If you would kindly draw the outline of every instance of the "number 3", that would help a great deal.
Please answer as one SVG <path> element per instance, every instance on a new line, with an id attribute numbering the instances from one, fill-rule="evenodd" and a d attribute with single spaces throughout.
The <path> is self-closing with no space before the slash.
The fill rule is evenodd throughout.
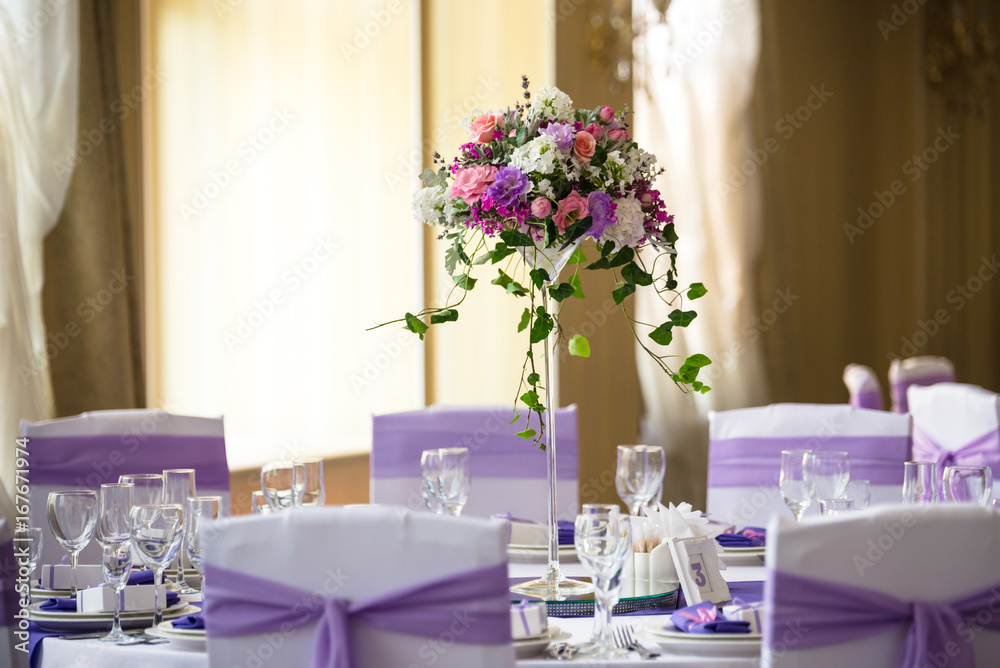
<path id="1" fill-rule="evenodd" d="M 703 571 L 702 563 L 692 563 L 691 567 L 695 574 L 695 583 L 699 588 L 704 587 L 707 583 L 707 579 Z"/>

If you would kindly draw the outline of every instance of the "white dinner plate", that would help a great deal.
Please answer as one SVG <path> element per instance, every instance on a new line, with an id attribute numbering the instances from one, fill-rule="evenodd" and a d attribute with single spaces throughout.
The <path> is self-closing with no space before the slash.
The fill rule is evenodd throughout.
<path id="1" fill-rule="evenodd" d="M 206 651 L 207 645 L 205 630 L 179 629 L 174 628 L 171 621 L 164 621 L 157 627 L 150 629 L 150 634 L 159 636 L 168 639 L 170 643 L 180 649 L 195 651 Z"/>
<path id="2" fill-rule="evenodd" d="M 514 640 L 513 644 L 515 651 L 516 658 L 520 659 L 529 658 L 536 656 L 542 652 L 554 641 L 567 639 L 571 637 L 570 634 L 562 632 L 558 627 L 553 626 L 549 626 L 545 634 L 522 639 Z"/>
<path id="3" fill-rule="evenodd" d="M 77 632 L 110 630 L 113 620 L 113 613 L 88 613 L 45 611 L 39 609 L 40 603 L 35 603 L 28 607 L 28 618 L 37 624 L 41 630 L 52 632 Z M 149 627 L 154 617 L 152 610 L 121 612 L 121 625 L 123 629 L 139 629 Z M 200 608 L 181 602 L 162 612 L 164 619 L 171 619 L 200 612 Z"/>
<path id="4" fill-rule="evenodd" d="M 759 566 L 764 564 L 766 549 L 765 547 L 741 547 L 739 548 L 724 548 L 721 557 L 726 564 L 736 566 Z"/>
<path id="5" fill-rule="evenodd" d="M 513 563 L 547 563 L 548 555 L 547 547 L 531 546 L 508 545 L 507 550 L 508 556 L 508 560 Z M 561 563 L 570 563 L 578 561 L 577 553 L 574 546 L 560 546 L 559 551 L 559 558 Z"/>
<path id="6" fill-rule="evenodd" d="M 668 622 L 648 626 L 643 629 L 644 640 L 658 644 L 662 648 L 693 655 L 734 657 L 745 656 L 760 656 L 762 636 L 758 633 L 742 634 L 694 634 L 681 631 Z"/>

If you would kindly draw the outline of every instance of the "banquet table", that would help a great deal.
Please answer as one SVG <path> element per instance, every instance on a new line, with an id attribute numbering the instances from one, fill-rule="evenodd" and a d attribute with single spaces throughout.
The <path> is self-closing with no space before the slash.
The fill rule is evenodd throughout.
<path id="1" fill-rule="evenodd" d="M 208 657 L 206 653 L 178 649 L 170 644 L 117 646 L 92 640 L 63 640 L 53 637 L 42 640 L 40 659 L 35 668 L 131 668 L 138 666 L 145 668 L 208 668 Z M 574 664 L 612 668 L 639 664 L 649 666 L 696 666 L 710 668 L 747 668 L 761 664 L 759 657 L 718 657 L 671 653 L 663 652 L 659 658 L 642 661 L 633 653 L 625 659 L 612 661 L 581 659 L 570 661 L 568 665 Z M 572 635 L 568 642 L 582 642 L 589 638 L 593 623 L 593 617 L 573 618 L 552 617 L 549 623 Z M 731 566 L 722 572 L 727 582 L 763 581 L 765 575 L 764 566 Z M 613 624 L 629 624 L 636 630 L 649 624 L 667 622 L 668 615 L 630 615 L 613 618 Z M 537 577 L 546 567 L 542 564 L 525 564 L 513 563 L 508 566 L 511 578 Z M 555 661 L 542 657 L 517 660 L 518 668 L 555 665 Z M 561 567 L 569 577 L 587 576 L 585 570 L 578 563 L 566 563 Z M 267 668 L 266 662 L 256 668 Z"/>

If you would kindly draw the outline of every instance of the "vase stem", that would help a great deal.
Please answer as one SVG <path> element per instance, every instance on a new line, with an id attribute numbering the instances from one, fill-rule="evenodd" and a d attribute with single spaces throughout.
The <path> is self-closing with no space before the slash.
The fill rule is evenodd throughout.
<path id="1" fill-rule="evenodd" d="M 553 397 L 552 387 L 555 377 L 553 366 L 553 356 L 558 353 L 555 348 L 558 340 L 558 333 L 554 327 L 545 340 L 544 358 L 546 441 L 548 490 L 547 491 L 549 533 L 548 556 L 548 567 L 546 578 L 555 583 L 561 578 L 559 563 L 559 556 L 557 504 L 556 447 L 554 411 L 553 400 L 559 400 Z M 546 312 L 554 318 L 553 308 L 555 304 L 549 293 L 550 284 L 546 283 L 542 291 Z"/>

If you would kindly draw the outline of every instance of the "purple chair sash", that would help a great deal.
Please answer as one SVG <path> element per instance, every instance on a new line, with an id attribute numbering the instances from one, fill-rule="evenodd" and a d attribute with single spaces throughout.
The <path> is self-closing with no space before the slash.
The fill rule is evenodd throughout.
<path id="1" fill-rule="evenodd" d="M 1000 430 L 992 430 L 954 450 L 948 450 L 944 448 L 924 431 L 915 425 L 913 431 L 913 456 L 915 460 L 936 462 L 938 475 L 943 476 L 945 467 L 954 465 L 969 466 L 991 466 L 995 480 L 1000 474 Z"/>
<path id="2" fill-rule="evenodd" d="M 904 473 L 903 463 L 909 459 L 910 442 L 908 436 L 831 436 L 821 441 L 815 437 L 788 436 L 784 437 L 751 437 L 713 440 L 710 444 L 708 482 L 709 488 L 732 487 L 773 486 L 778 484 L 781 463 L 781 451 L 785 449 L 811 449 L 817 451 L 847 451 L 850 457 L 852 477 L 870 480 L 873 485 L 902 485 Z"/>
<path id="3" fill-rule="evenodd" d="M 476 478 L 546 479 L 547 460 L 545 452 L 515 434 L 524 427 L 507 424 L 513 415 L 507 410 L 455 410 L 421 411 L 373 416 L 373 444 L 371 456 L 371 478 L 421 478 L 420 461 L 422 450 L 443 447 L 468 447 L 470 451 L 470 474 Z M 573 446 L 557 448 L 557 478 L 561 480 L 576 480 L 578 476 L 577 427 L 575 408 L 557 409 L 554 417 L 558 443 Z"/>
<path id="4" fill-rule="evenodd" d="M 869 389 L 850 394 L 850 406 L 875 410 L 883 410 L 883 401 L 881 391 L 877 389 Z"/>
<path id="5" fill-rule="evenodd" d="M 448 631 L 458 643 L 499 645 L 511 643 L 507 564 L 502 563 L 458 573 L 407 587 L 366 600 L 354 601 L 329 597 L 317 602 L 318 594 L 207 563 L 204 614 L 208 637 L 230 637 L 293 629 L 319 621 L 314 642 L 313 668 L 354 668 L 349 629 L 352 620 L 386 632 L 401 633 L 426 638 L 438 638 Z M 459 613 L 467 613 L 471 623 L 460 635 L 450 631 Z"/>
<path id="6" fill-rule="evenodd" d="M 943 655 L 951 668 L 974 668 L 974 656 L 961 630 L 969 631 L 963 620 L 974 619 L 978 626 L 1000 632 L 1000 617 L 987 607 L 1000 599 L 1000 583 L 947 602 L 902 601 L 883 593 L 844 584 L 795 575 L 780 571 L 770 571 L 765 586 L 765 613 L 769 620 L 764 629 L 763 642 L 767 650 L 788 649 L 782 641 L 782 634 L 793 628 L 809 629 L 797 637 L 795 649 L 823 647 L 865 638 L 905 625 L 908 629 L 898 664 L 899 668 L 922 668 L 927 665 L 945 665 L 934 662 L 936 657 Z M 984 609 L 990 612 L 988 621 L 984 623 L 977 613 Z M 957 657 L 952 651 L 954 647 L 960 648 Z"/>
<path id="7" fill-rule="evenodd" d="M 117 482 L 121 474 L 144 473 L 160 473 L 165 469 L 183 467 L 195 469 L 198 488 L 207 490 L 229 491 L 229 474 L 223 436 L 153 434 L 93 435 L 47 437 L 30 437 L 28 443 L 31 463 L 30 482 L 34 485 L 68 485 L 97 489 L 102 483 Z"/>
<path id="8" fill-rule="evenodd" d="M 908 406 L 907 391 L 911 385 L 928 386 L 945 382 L 954 382 L 955 378 L 953 374 L 943 373 L 939 373 L 922 377 L 912 378 L 892 383 L 890 388 L 893 404 L 893 412 L 900 413 L 905 413 L 909 412 Z"/>

